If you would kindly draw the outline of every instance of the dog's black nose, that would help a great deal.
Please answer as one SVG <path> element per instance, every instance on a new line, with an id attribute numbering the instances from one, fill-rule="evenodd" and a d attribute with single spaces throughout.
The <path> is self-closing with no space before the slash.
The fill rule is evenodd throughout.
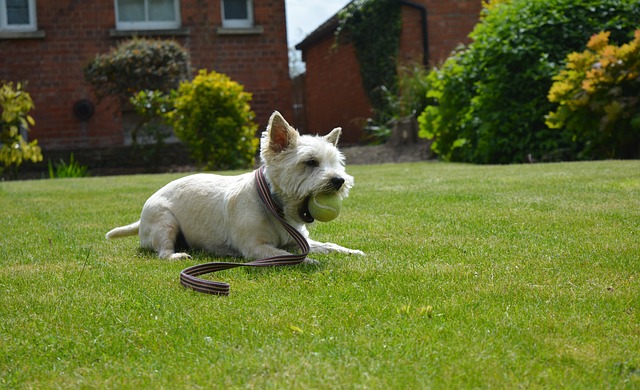
<path id="1" fill-rule="evenodd" d="M 331 184 L 335 190 L 339 190 L 341 188 L 345 181 L 343 178 L 339 177 L 333 177 L 331 180 Z"/>

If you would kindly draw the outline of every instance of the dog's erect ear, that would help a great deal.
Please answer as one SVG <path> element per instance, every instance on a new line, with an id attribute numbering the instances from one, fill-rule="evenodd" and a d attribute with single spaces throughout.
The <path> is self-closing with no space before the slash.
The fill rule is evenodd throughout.
<path id="1" fill-rule="evenodd" d="M 277 153 L 295 145 L 299 136 L 297 131 L 289 125 L 279 112 L 275 111 L 270 118 L 268 126 L 269 146 L 270 149 Z"/>
<path id="2" fill-rule="evenodd" d="M 332 130 L 329 134 L 324 137 L 327 141 L 331 143 L 335 146 L 337 146 L 339 139 L 340 138 L 342 129 L 338 127 Z"/>

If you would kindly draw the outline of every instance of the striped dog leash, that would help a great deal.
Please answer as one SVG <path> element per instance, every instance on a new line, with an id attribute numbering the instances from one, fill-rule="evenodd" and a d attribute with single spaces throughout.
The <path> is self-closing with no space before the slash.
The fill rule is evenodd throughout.
<path id="1" fill-rule="evenodd" d="M 181 271 L 180 276 L 180 283 L 184 286 L 199 292 L 220 295 L 229 295 L 230 287 L 228 283 L 214 281 L 198 278 L 198 276 L 210 273 L 243 266 L 250 267 L 264 267 L 286 265 L 296 265 L 301 263 L 306 257 L 309 252 L 309 245 L 305 237 L 292 226 L 285 221 L 283 211 L 275 202 L 270 191 L 264 175 L 264 165 L 255 171 L 255 175 L 258 193 L 262 201 L 273 215 L 280 221 L 282 225 L 296 242 L 300 248 L 301 253 L 276 256 L 257 260 L 245 263 L 223 262 L 214 262 L 206 263 L 189 267 Z"/>

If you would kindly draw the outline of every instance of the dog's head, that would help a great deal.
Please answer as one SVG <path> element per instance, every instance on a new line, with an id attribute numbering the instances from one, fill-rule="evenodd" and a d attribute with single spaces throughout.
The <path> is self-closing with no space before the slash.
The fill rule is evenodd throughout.
<path id="1" fill-rule="evenodd" d="M 348 196 L 349 189 L 354 185 L 354 178 L 345 172 L 344 157 L 336 147 L 341 133 L 341 128 L 335 128 L 326 136 L 301 135 L 276 111 L 271 115 L 266 131 L 262 134 L 261 145 L 261 156 L 262 162 L 266 167 L 266 176 L 275 194 L 283 204 L 285 215 L 304 223 L 312 223 L 313 219 L 308 212 L 308 202 L 311 196 L 321 193 L 336 193 L 342 198 Z"/>

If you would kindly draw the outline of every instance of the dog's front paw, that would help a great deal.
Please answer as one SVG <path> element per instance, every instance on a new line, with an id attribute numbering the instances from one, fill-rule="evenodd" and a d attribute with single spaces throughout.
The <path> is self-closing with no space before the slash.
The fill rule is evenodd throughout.
<path id="1" fill-rule="evenodd" d="M 320 253 L 324 254 L 334 252 L 346 254 L 359 255 L 363 256 L 365 253 L 359 250 L 352 249 L 348 248 L 329 242 L 325 243 L 317 242 L 312 240 L 308 240 L 309 242 L 311 252 Z"/>
<path id="2" fill-rule="evenodd" d="M 190 259 L 192 258 L 189 254 L 185 253 L 174 253 L 168 258 L 171 260 L 177 260 Z"/>

